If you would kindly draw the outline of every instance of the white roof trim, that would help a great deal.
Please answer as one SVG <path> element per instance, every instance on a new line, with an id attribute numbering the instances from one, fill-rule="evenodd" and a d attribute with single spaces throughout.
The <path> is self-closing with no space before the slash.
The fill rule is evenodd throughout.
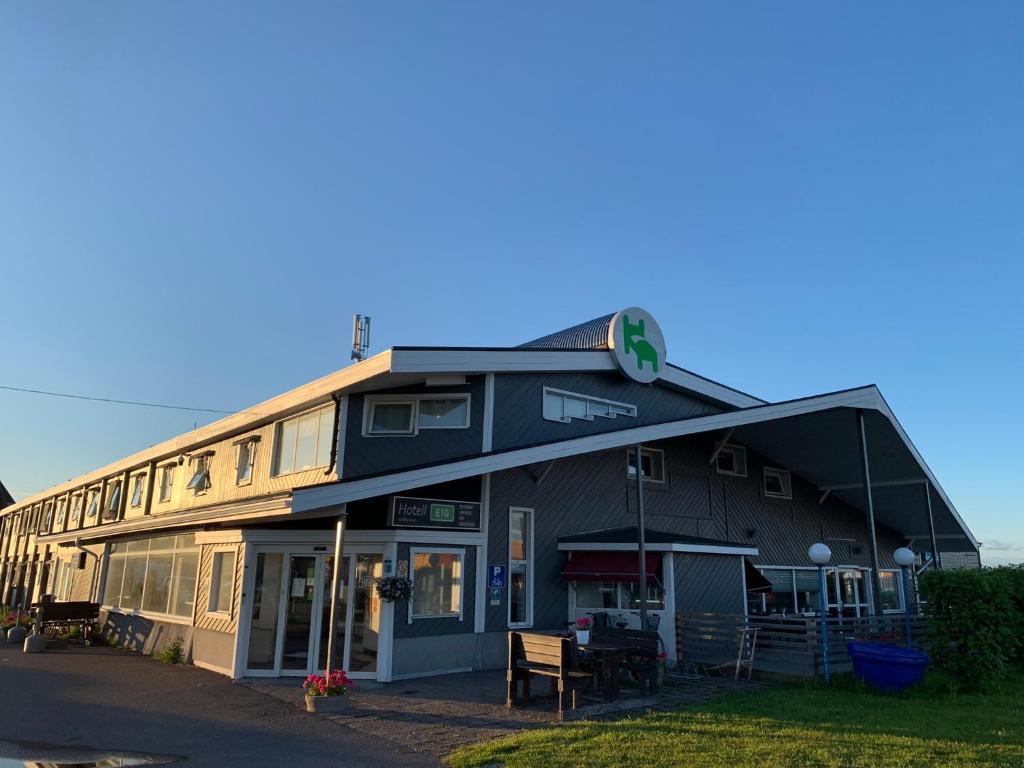
<path id="1" fill-rule="evenodd" d="M 659 552 L 717 554 L 741 556 L 756 556 L 760 553 L 757 548 L 740 546 L 688 544 L 679 542 L 673 543 L 660 543 L 645 544 L 645 550 L 649 552 Z M 608 543 L 590 542 L 572 543 L 558 543 L 558 550 L 563 551 L 638 551 L 638 543 Z"/>
<path id="2" fill-rule="evenodd" d="M 419 469 L 403 471 L 364 479 L 356 479 L 314 488 L 296 490 L 293 499 L 293 511 L 299 512 L 448 481 L 586 453 L 766 421 L 839 407 L 877 408 L 880 398 L 874 386 L 845 392 L 665 423 L 631 428 L 527 448 L 480 456 Z"/>
<path id="3" fill-rule="evenodd" d="M 391 494 L 409 489 L 571 456 L 682 436 L 765 422 L 842 407 L 875 410 L 883 414 L 894 425 L 898 434 L 926 473 L 968 538 L 976 543 L 975 538 L 951 505 L 932 474 L 892 414 L 877 388 L 873 385 L 846 391 L 661 424 L 631 428 L 527 448 L 480 456 L 429 467 L 295 491 L 292 507 L 295 513 L 311 511 L 323 507 L 376 496 Z"/>

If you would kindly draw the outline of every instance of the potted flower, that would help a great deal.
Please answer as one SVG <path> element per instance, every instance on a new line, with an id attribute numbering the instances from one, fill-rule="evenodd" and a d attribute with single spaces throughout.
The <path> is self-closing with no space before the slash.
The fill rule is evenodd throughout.
<path id="1" fill-rule="evenodd" d="M 303 683 L 303 687 L 306 711 L 316 713 L 338 713 L 344 711 L 347 707 L 347 701 L 346 696 L 355 686 L 344 670 L 334 670 L 327 677 L 315 674 L 308 676 Z"/>
<path id="2" fill-rule="evenodd" d="M 377 584 L 377 592 L 381 600 L 392 603 L 401 600 L 408 600 L 412 594 L 412 581 L 406 577 L 396 576 L 389 576 L 379 580 Z"/>
<path id="3" fill-rule="evenodd" d="M 588 617 L 577 618 L 575 632 L 576 640 L 579 645 L 587 645 L 589 641 L 590 630 L 592 625 L 592 620 Z"/>

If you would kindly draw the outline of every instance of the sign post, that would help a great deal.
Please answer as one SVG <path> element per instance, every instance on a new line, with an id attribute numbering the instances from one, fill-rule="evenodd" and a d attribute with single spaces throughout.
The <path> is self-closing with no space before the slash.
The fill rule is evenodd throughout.
<path id="1" fill-rule="evenodd" d="M 338 648 L 338 639 L 337 635 L 340 591 L 341 586 L 343 557 L 342 557 L 347 511 L 344 505 L 336 523 L 336 530 L 331 592 L 330 617 L 330 628 L 328 636 L 326 675 L 328 679 L 336 665 Z"/>

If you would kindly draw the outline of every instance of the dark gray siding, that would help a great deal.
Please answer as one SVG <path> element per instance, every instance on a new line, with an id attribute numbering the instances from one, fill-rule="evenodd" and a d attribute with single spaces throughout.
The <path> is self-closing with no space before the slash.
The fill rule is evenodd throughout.
<path id="1" fill-rule="evenodd" d="M 708 462 L 715 440 L 709 435 L 672 440 L 650 445 L 665 450 L 666 483 L 645 485 L 646 526 L 668 532 L 726 540 L 760 549 L 755 564 L 808 566 L 807 547 L 823 539 L 834 549 L 833 565 L 871 566 L 864 514 L 830 498 L 819 505 L 819 490 L 794 476 L 792 502 L 764 499 L 761 489 L 762 458 L 748 451 L 748 478 L 719 476 Z M 544 476 L 545 464 L 494 473 L 491 479 L 488 564 L 508 564 L 508 510 L 511 505 L 534 509 L 535 545 L 534 626 L 539 629 L 557 629 L 567 621 L 568 589 L 561 576 L 567 555 L 557 550 L 557 538 L 568 534 L 635 524 L 635 492 L 626 477 L 626 450 L 620 449 L 558 460 Z M 676 560 L 682 593 L 676 593 L 677 605 L 727 606 L 731 612 L 742 611 L 742 581 L 738 556 L 692 555 L 685 561 Z M 898 534 L 881 526 L 876 529 L 881 567 L 892 567 L 891 553 L 903 542 Z M 507 626 L 507 589 L 498 608 L 487 605 L 487 631 L 499 631 Z M 703 606 L 699 610 L 721 610 Z"/>
<path id="2" fill-rule="evenodd" d="M 675 553 L 674 558 L 676 605 L 676 611 L 682 615 L 707 612 L 734 614 L 742 613 L 744 609 L 743 575 L 741 570 L 742 560 L 739 556 Z"/>
<path id="3" fill-rule="evenodd" d="M 463 600 L 463 620 L 449 617 L 416 619 L 408 623 L 408 602 L 396 603 L 394 637 L 402 638 L 427 637 L 468 633 L 474 633 L 474 622 L 476 570 L 476 546 L 462 545 L 435 545 L 399 543 L 397 547 L 398 560 L 409 561 L 410 546 L 464 549 Z M 411 577 L 412 562 L 409 563 Z"/>
<path id="4" fill-rule="evenodd" d="M 503 374 L 495 375 L 494 427 L 493 446 L 496 450 L 562 440 L 649 424 L 718 413 L 722 408 L 661 386 L 636 384 L 617 373 Z M 637 417 L 596 418 L 592 421 L 574 420 L 568 424 L 544 420 L 542 414 L 542 392 L 544 386 L 609 400 L 637 405 Z"/>
<path id="5" fill-rule="evenodd" d="M 436 394 L 467 393 L 471 394 L 470 411 L 470 428 L 464 429 L 422 430 L 417 436 L 385 436 L 363 437 L 364 395 L 358 394 L 349 397 L 345 435 L 343 475 L 346 479 L 363 475 L 380 473 L 477 454 L 481 453 L 484 398 L 483 376 L 469 377 L 466 385 L 437 387 L 410 387 L 386 390 L 375 394 Z"/>

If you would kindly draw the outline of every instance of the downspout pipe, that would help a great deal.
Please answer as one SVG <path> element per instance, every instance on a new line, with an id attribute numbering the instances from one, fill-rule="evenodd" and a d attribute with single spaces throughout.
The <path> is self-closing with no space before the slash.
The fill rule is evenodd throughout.
<path id="1" fill-rule="evenodd" d="M 341 405 L 343 398 L 340 394 L 332 394 L 332 399 L 335 404 L 333 426 L 333 436 L 331 449 L 329 463 L 324 472 L 324 475 L 330 475 L 335 468 L 338 457 L 339 435 L 339 430 L 341 418 Z"/>

